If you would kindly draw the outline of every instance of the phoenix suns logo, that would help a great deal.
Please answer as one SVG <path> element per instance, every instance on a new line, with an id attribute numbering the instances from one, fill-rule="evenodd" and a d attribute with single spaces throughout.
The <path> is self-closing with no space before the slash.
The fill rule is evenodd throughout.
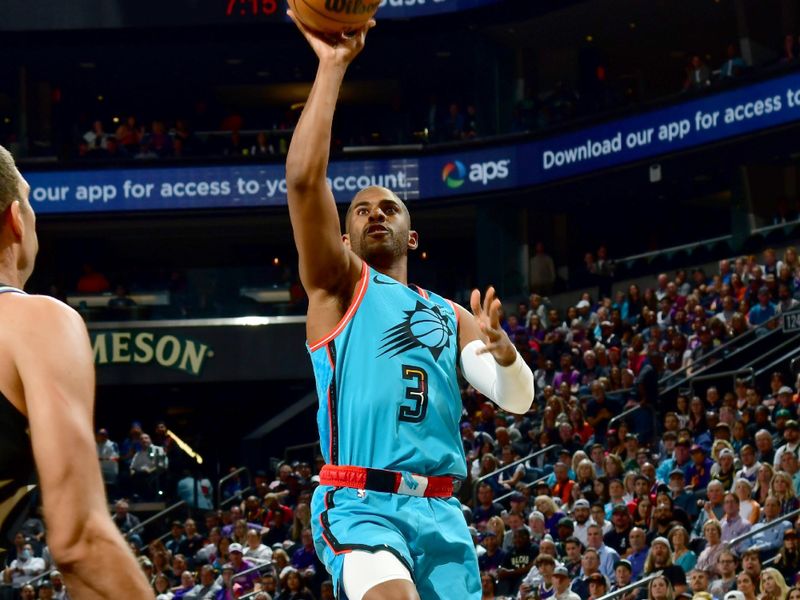
<path id="1" fill-rule="evenodd" d="M 438 360 L 443 350 L 450 347 L 450 341 L 453 331 L 448 319 L 439 306 L 428 307 L 418 300 L 415 308 L 405 312 L 405 317 L 402 322 L 386 331 L 382 340 L 381 353 L 378 357 L 391 353 L 389 357 L 394 357 L 402 353 L 415 348 L 425 348 L 429 350 L 434 360 Z"/>

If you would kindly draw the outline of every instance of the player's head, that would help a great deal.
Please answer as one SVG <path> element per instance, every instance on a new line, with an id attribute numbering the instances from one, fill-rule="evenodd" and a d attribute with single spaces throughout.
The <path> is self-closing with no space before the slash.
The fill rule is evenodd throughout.
<path id="1" fill-rule="evenodd" d="M 0 213 L 2 217 L 0 224 L 0 251 L 4 255 L 2 260 L 13 259 L 14 265 L 6 265 L 17 270 L 22 285 L 30 277 L 38 249 L 38 241 L 35 229 L 35 215 L 29 200 L 30 187 L 19 172 L 11 155 L 4 147 L 0 146 Z"/>
<path id="2" fill-rule="evenodd" d="M 411 228 L 410 214 L 406 206 L 395 193 L 384 187 L 372 186 L 359 191 L 351 202 L 346 215 L 344 241 L 356 254 L 370 264 L 387 265 L 398 259 L 406 256 L 409 250 L 417 249 L 419 236 Z"/>

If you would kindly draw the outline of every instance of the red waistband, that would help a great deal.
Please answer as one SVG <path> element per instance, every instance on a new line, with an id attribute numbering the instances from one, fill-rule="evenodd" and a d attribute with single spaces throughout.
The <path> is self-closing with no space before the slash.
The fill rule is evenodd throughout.
<path id="1" fill-rule="evenodd" d="M 400 494 L 421 497 L 451 497 L 453 493 L 453 477 L 435 476 L 429 477 L 413 474 L 404 474 L 399 472 L 352 466 L 346 466 L 324 465 L 320 473 L 320 484 L 325 485 Z"/>

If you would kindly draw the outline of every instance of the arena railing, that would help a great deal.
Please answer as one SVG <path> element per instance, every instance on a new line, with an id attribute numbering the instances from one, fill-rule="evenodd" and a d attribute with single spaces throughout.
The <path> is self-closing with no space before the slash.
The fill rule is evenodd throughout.
<path id="1" fill-rule="evenodd" d="M 53 573 L 58 571 L 58 568 L 53 568 L 41 574 L 36 576 L 25 582 L 25 585 L 32 584 L 36 582 L 44 579 L 48 577 Z"/>
<path id="2" fill-rule="evenodd" d="M 647 576 L 617 590 L 608 593 L 597 599 L 600 600 L 611 600 L 616 597 L 625 595 L 629 592 L 649 584 L 650 581 L 662 575 L 663 572 L 659 570 Z"/>
<path id="3" fill-rule="evenodd" d="M 690 382 L 690 389 L 694 395 L 694 385 L 698 382 L 724 378 L 727 377 L 733 377 L 734 381 L 739 378 L 738 375 L 743 374 L 749 374 L 748 380 L 752 381 L 754 380 L 755 372 L 752 367 L 746 367 L 742 368 L 704 375 L 699 375 L 692 378 Z"/>
<path id="4" fill-rule="evenodd" d="M 701 362 L 706 363 L 709 359 L 718 355 L 724 351 L 733 347 L 735 350 L 724 357 L 729 358 L 746 350 L 755 344 L 763 340 L 780 332 L 779 328 L 769 330 L 769 325 L 777 320 L 776 317 L 757 327 L 753 328 L 742 334 L 715 348 L 705 356 Z M 661 396 L 685 386 L 690 383 L 693 378 L 706 372 L 711 367 L 717 362 L 710 364 L 706 364 L 694 373 L 689 374 L 680 380 L 670 384 L 658 393 Z M 696 366 L 696 364 L 687 367 L 683 367 L 674 373 L 667 376 L 671 379 L 677 375 L 683 373 L 688 373 L 689 369 Z M 753 336 L 754 339 L 741 346 L 740 345 L 745 339 Z M 759 335 L 758 332 L 767 330 L 767 334 Z"/>
<path id="5" fill-rule="evenodd" d="M 126 538 L 140 530 L 143 530 L 145 526 L 159 519 L 173 511 L 184 506 L 188 506 L 186 501 L 182 500 L 178 502 L 150 517 L 141 522 L 126 532 L 124 537 Z"/>
<path id="6" fill-rule="evenodd" d="M 613 417 L 608 422 L 607 428 L 610 428 L 613 424 L 631 414 L 632 414 L 641 408 L 640 406 L 634 406 Z"/>
<path id="7" fill-rule="evenodd" d="M 217 504 L 220 509 L 236 500 L 241 501 L 244 494 L 252 489 L 250 472 L 247 467 L 241 467 L 221 478 L 217 486 Z M 248 486 L 234 494 L 229 498 L 222 500 L 222 489 L 223 483 L 237 476 L 242 473 L 247 473 L 248 477 Z"/>
<path id="8" fill-rule="evenodd" d="M 234 579 L 257 572 L 266 567 L 270 567 L 274 569 L 273 561 L 269 560 L 268 561 L 264 561 L 254 566 L 243 571 L 232 574 Z M 254 591 L 238 598 L 242 600 L 255 596 L 259 591 Z"/>
<path id="9" fill-rule="evenodd" d="M 473 502 L 476 500 L 478 487 L 480 483 L 490 478 L 499 474 L 500 472 L 523 463 L 542 454 L 549 452 L 558 448 L 560 446 L 552 444 L 544 448 L 536 451 L 526 456 L 501 467 L 476 479 L 473 484 Z"/>
<path id="10" fill-rule="evenodd" d="M 532 482 L 529 482 L 522 485 L 522 489 L 527 489 L 535 486 L 545 481 L 549 478 L 550 474 L 548 474 Z M 515 489 L 495 499 L 495 502 L 500 502 L 511 497 L 511 496 L 519 491 L 519 489 Z"/>
<path id="11" fill-rule="evenodd" d="M 800 347 L 795 347 L 795 348 L 784 354 L 767 365 L 756 371 L 754 377 L 757 378 L 771 370 L 775 369 L 783 363 L 789 360 L 790 368 L 795 359 L 794 357 L 800 354 Z M 797 336 L 795 336 L 774 350 L 776 350 L 783 346 L 797 343 Z"/>
<path id="12" fill-rule="evenodd" d="M 773 521 L 761 527 L 754 527 L 749 531 L 725 543 L 729 548 L 734 547 L 746 540 L 760 533 L 776 527 L 785 521 L 791 521 L 795 517 L 800 516 L 800 509 L 795 510 L 790 512 L 777 518 Z"/>

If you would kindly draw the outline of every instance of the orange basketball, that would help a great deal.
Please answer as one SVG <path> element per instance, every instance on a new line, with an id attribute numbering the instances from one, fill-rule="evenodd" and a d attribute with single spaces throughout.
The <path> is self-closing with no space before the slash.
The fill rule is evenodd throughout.
<path id="1" fill-rule="evenodd" d="M 355 30 L 364 26 L 374 15 L 380 4 L 381 0 L 288 0 L 289 6 L 300 21 L 310 29 L 327 34 L 338 34 Z"/>

